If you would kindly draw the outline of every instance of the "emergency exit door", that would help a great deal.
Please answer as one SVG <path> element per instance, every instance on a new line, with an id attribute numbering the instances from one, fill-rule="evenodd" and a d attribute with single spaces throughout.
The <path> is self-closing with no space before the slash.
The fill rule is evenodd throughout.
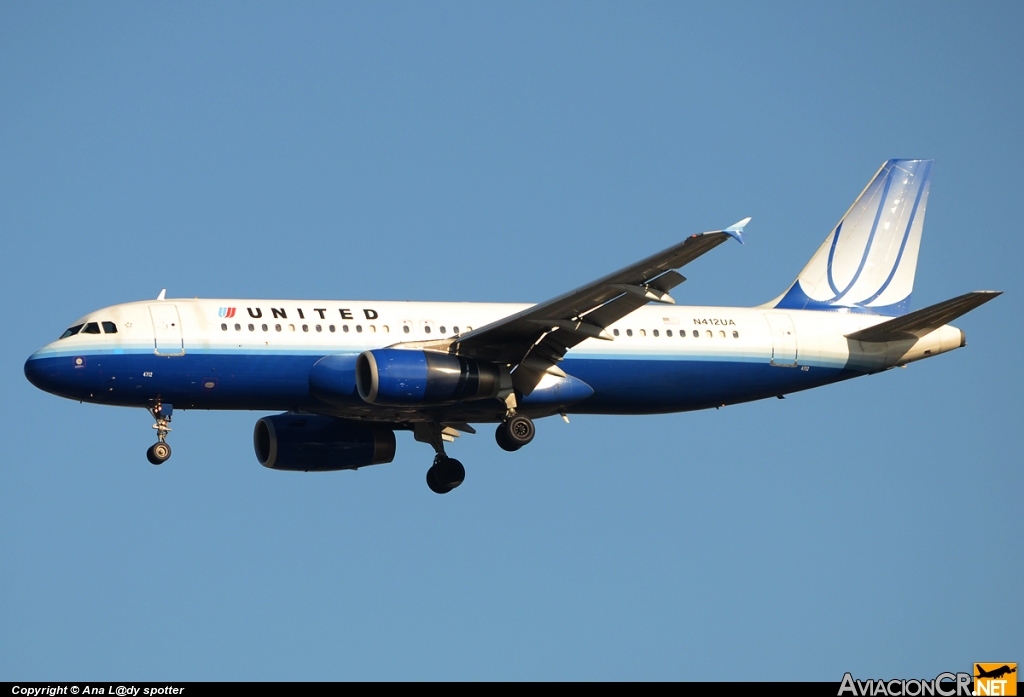
<path id="1" fill-rule="evenodd" d="M 184 355 L 183 338 L 180 320 L 176 305 L 169 303 L 148 305 L 153 323 L 155 355 L 178 356 Z"/>
<path id="2" fill-rule="evenodd" d="M 796 333 L 791 317 L 785 313 L 766 313 L 766 318 L 770 327 L 773 347 L 771 365 L 781 367 L 796 367 L 798 362 L 798 350 Z"/>

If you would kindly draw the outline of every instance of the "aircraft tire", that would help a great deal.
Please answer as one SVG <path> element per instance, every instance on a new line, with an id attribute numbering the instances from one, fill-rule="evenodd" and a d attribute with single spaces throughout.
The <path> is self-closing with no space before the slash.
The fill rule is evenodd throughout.
<path id="1" fill-rule="evenodd" d="M 517 449 L 529 444 L 533 439 L 535 435 L 535 426 L 530 418 L 521 414 L 517 414 L 502 424 L 505 432 L 504 436 L 510 444 L 515 445 Z"/>
<path id="2" fill-rule="evenodd" d="M 434 466 L 435 470 L 435 479 L 441 484 L 448 487 L 450 491 L 462 484 L 465 478 L 465 469 L 461 462 L 455 459 L 446 457 L 438 461 Z"/>
<path id="3" fill-rule="evenodd" d="M 436 494 L 444 494 L 449 493 L 453 488 L 444 486 L 437 481 L 436 476 L 435 467 L 433 466 L 427 470 L 426 477 L 426 481 L 429 488 Z"/>
<path id="4" fill-rule="evenodd" d="M 166 442 L 158 442 L 150 447 L 147 451 L 147 459 L 154 465 L 159 465 L 166 461 L 171 455 L 171 448 Z"/>
<path id="5" fill-rule="evenodd" d="M 506 427 L 504 423 L 498 425 L 495 434 L 495 439 L 500 448 L 508 452 L 514 452 L 523 447 L 510 441 L 506 432 Z"/>

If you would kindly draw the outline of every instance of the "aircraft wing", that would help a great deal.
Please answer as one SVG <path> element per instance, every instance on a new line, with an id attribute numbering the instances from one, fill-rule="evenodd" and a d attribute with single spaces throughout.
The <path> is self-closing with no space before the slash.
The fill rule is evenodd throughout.
<path id="1" fill-rule="evenodd" d="M 747 218 L 724 230 L 694 234 L 683 241 L 649 257 L 569 292 L 463 335 L 453 342 L 450 351 L 459 355 L 513 365 L 513 386 L 523 394 L 530 394 L 545 372 L 562 374 L 556 365 L 570 348 L 589 338 L 613 340 L 606 327 L 651 301 L 675 304 L 667 292 L 687 279 L 674 270 L 686 265 L 732 237 L 743 243 L 742 230 L 751 218 Z"/>
<path id="2" fill-rule="evenodd" d="M 898 317 L 846 335 L 850 339 L 867 342 L 878 342 L 895 341 L 922 337 L 1000 295 L 1001 291 L 974 291 Z"/>

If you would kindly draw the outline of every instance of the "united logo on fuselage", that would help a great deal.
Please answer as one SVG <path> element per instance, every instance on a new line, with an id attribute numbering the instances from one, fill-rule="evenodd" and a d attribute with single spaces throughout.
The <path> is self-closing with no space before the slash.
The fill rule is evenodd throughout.
<path id="1" fill-rule="evenodd" d="M 288 319 L 288 310 L 283 307 L 270 307 L 268 315 L 275 319 Z M 260 307 L 246 307 L 249 318 L 260 319 L 264 317 L 264 309 Z M 341 320 L 352 320 L 356 319 L 351 308 L 337 308 Z M 364 318 L 371 321 L 379 318 L 379 314 L 376 310 L 368 308 L 361 308 L 361 312 Z M 231 308 L 220 308 L 219 317 L 235 317 L 235 308 Z M 312 311 L 322 320 L 327 319 L 328 308 L 313 308 Z M 305 311 L 301 308 L 296 308 L 297 319 L 307 319 Z"/>

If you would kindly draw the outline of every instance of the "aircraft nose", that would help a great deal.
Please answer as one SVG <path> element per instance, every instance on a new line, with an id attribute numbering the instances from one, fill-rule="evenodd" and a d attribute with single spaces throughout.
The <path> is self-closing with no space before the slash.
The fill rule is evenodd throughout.
<path id="1" fill-rule="evenodd" d="M 26 377 L 34 386 L 45 391 L 52 391 L 55 376 L 52 364 L 55 353 L 52 349 L 44 347 L 31 355 L 25 363 L 24 370 Z"/>

